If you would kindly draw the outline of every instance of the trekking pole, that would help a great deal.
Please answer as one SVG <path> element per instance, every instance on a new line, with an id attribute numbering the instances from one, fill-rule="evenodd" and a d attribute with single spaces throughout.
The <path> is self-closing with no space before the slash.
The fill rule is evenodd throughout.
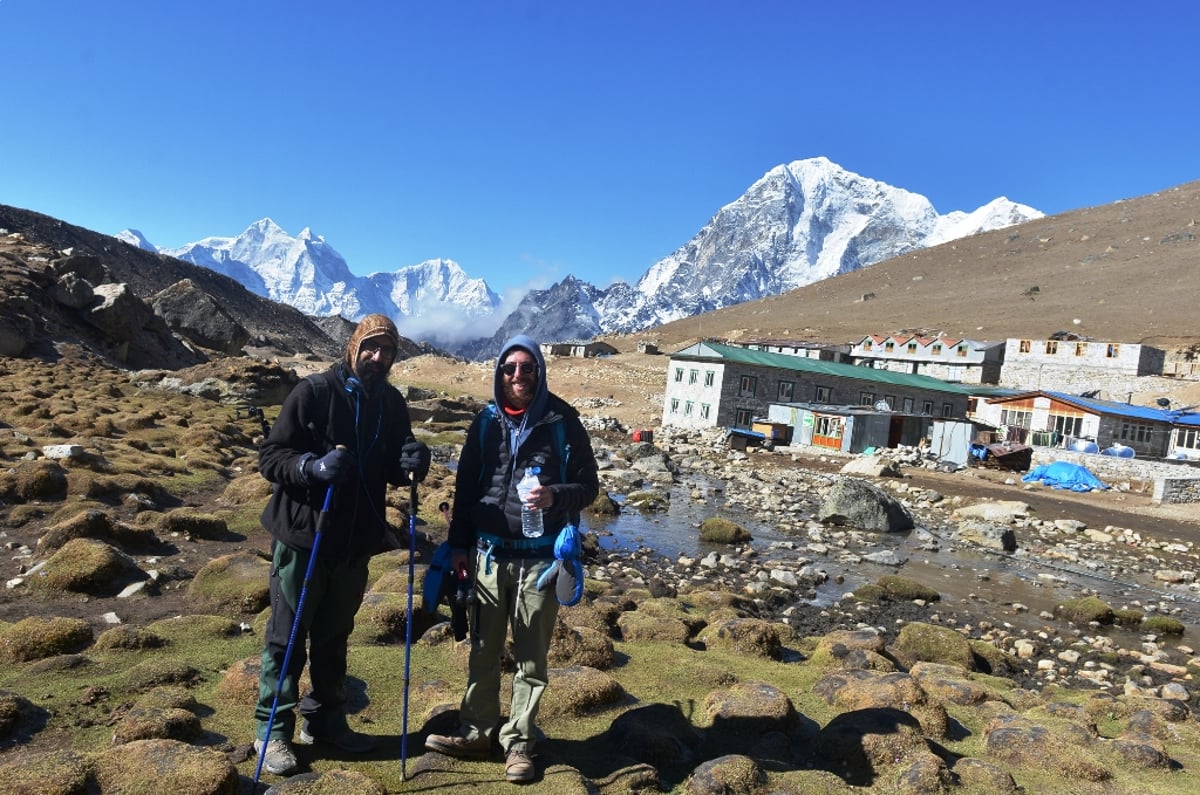
<path id="1" fill-rule="evenodd" d="M 257 789 L 266 754 L 284 680 L 287 675 L 287 671 L 301 619 L 310 579 L 317 556 L 324 523 L 330 508 L 335 488 L 331 483 L 327 489 L 323 505 L 317 522 L 309 559 L 295 610 L 295 614 L 278 679 L 265 733 L 259 753 L 253 781 L 252 792 Z"/>
<path id="2" fill-rule="evenodd" d="M 417 485 L 414 474 L 410 472 L 409 554 L 408 561 L 408 576 L 405 651 L 403 685 L 402 727 L 401 748 L 401 780 L 407 780 L 406 771 L 408 732 L 408 717 L 411 647 L 412 641 L 414 570 L 417 504 Z"/>

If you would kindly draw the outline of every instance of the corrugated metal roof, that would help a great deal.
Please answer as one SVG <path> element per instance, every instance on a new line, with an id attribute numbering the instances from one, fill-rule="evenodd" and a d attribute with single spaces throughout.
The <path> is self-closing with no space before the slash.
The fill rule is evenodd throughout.
<path id="1" fill-rule="evenodd" d="M 805 358 L 779 353 L 748 349 L 712 342 L 704 342 L 683 350 L 696 350 L 696 353 L 677 352 L 670 358 L 688 360 L 709 360 L 716 358 L 744 364 L 836 377 L 849 378 L 904 387 L 919 390 L 940 392 L 963 396 L 972 396 L 986 393 L 977 385 L 950 383 L 928 376 L 910 374 Z M 702 353 L 706 348 L 712 355 Z"/>
<path id="2" fill-rule="evenodd" d="M 1054 391 L 1042 391 L 1042 394 L 1071 405 L 1090 410 L 1096 413 L 1155 422 L 1189 424 L 1182 421 L 1182 417 L 1173 416 L 1173 412 L 1161 409 L 1093 398 L 1087 398 Z"/>

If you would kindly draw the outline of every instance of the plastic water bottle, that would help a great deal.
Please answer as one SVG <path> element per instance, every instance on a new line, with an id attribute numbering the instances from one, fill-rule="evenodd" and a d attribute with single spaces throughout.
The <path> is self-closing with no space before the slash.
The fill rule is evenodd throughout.
<path id="1" fill-rule="evenodd" d="M 521 511 L 522 531 L 525 537 L 534 538 L 542 536 L 544 532 L 543 513 L 541 509 L 530 507 L 528 502 L 530 491 L 540 483 L 537 476 L 540 472 L 539 467 L 530 467 L 525 469 L 525 476 L 517 483 L 517 491 L 522 503 Z"/>

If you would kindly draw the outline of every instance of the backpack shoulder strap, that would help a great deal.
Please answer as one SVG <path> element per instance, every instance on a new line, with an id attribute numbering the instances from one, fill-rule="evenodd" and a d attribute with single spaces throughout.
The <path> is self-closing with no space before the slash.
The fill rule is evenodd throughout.
<path id="1" fill-rule="evenodd" d="M 565 422 L 561 417 L 558 421 L 551 423 L 551 430 L 556 448 L 559 454 L 560 466 L 560 482 L 567 483 L 567 469 L 570 453 L 570 446 L 566 443 L 565 432 Z M 482 411 L 478 434 L 481 454 L 486 454 L 486 439 L 491 424 L 497 420 L 497 408 L 493 402 Z"/>

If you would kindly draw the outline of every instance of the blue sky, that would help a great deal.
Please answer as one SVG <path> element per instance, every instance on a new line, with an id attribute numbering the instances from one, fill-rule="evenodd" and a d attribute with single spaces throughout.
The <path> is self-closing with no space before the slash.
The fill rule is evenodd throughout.
<path id="1" fill-rule="evenodd" d="M 307 226 L 323 236 L 362 276 L 445 256 L 498 291 L 547 286 L 570 273 L 602 287 L 618 277 L 632 283 L 775 165 L 821 155 L 857 173 L 927 196 L 940 213 L 973 209 L 1001 195 L 1051 214 L 1131 198 L 1200 178 L 1200 126 L 1195 45 L 1200 6 L 1194 3 L 898 2 L 704 1 L 314 2 L 310 0 L 105 0 L 0 0 L 4 72 L 0 134 L 0 201 L 105 233 L 135 227 L 157 246 L 174 247 L 211 235 L 232 236 L 268 216 L 294 236 Z"/>

